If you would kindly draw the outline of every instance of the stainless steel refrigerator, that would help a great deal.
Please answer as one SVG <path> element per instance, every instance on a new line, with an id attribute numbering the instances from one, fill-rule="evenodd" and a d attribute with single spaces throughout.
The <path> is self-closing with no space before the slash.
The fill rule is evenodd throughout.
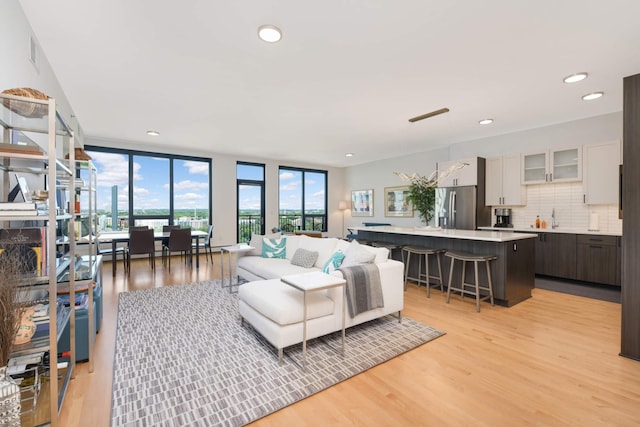
<path id="1" fill-rule="evenodd" d="M 484 205 L 484 189 L 480 192 L 477 186 L 458 186 L 460 187 L 436 188 L 435 216 L 436 224 L 444 228 L 474 230 L 481 226 L 491 226 L 491 214 L 490 207 Z"/>

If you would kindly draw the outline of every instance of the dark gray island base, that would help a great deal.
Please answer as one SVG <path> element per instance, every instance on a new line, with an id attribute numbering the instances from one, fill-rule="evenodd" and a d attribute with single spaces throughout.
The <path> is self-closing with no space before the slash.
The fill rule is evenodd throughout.
<path id="1" fill-rule="evenodd" d="M 402 245 L 421 246 L 431 248 L 437 248 L 480 255 L 493 255 L 498 258 L 491 262 L 491 270 L 495 303 L 509 307 L 531 297 L 531 292 L 535 284 L 535 259 L 534 250 L 535 234 L 463 230 L 431 230 L 427 228 L 397 227 L 358 227 L 358 239 L 362 241 L 375 241 Z M 442 256 L 442 271 L 445 289 L 449 279 L 450 258 Z M 454 265 L 453 280 L 459 282 L 462 269 L 460 261 Z M 472 283 L 475 281 L 473 267 L 468 265 L 466 269 L 466 282 Z M 484 266 L 480 266 L 479 271 L 481 285 L 487 286 L 487 279 Z M 434 257 L 430 257 L 429 271 L 431 275 L 437 274 L 437 265 Z M 412 256 L 410 270 L 417 273 L 417 261 Z M 394 251 L 393 257 L 400 260 L 400 254 Z"/>

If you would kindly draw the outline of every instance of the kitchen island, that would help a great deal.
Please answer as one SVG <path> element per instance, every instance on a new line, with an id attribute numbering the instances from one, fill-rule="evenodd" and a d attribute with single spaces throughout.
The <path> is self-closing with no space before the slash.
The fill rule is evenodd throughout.
<path id="1" fill-rule="evenodd" d="M 425 227 L 374 226 L 372 227 L 353 227 L 358 233 L 358 240 L 363 242 L 372 241 L 394 244 L 437 248 L 480 255 L 492 255 L 498 257 L 491 264 L 494 298 L 499 305 L 512 306 L 530 297 L 535 282 L 535 265 L 534 244 L 537 234 L 494 231 L 444 229 Z M 443 279 L 446 287 L 449 279 L 450 258 L 442 257 Z M 453 281 L 459 281 L 462 269 L 460 263 L 456 263 L 453 274 Z M 466 268 L 466 282 L 473 282 L 473 268 Z M 437 265 L 430 260 L 430 274 L 437 272 Z M 486 274 L 480 272 L 481 285 L 487 286 Z M 417 263 L 412 259 L 410 270 L 417 272 Z"/>

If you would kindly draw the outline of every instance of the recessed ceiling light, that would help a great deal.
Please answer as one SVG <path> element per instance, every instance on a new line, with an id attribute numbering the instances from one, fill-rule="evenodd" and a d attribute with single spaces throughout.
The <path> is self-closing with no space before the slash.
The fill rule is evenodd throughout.
<path id="1" fill-rule="evenodd" d="M 263 25 L 258 28 L 258 34 L 260 39 L 266 42 L 274 43 L 280 41 L 282 37 L 281 30 L 277 27 L 273 25 Z"/>
<path id="2" fill-rule="evenodd" d="M 348 157 L 352 157 L 355 155 L 352 153 L 346 153 L 345 156 Z"/>
<path id="3" fill-rule="evenodd" d="M 593 100 L 597 99 L 603 96 L 605 94 L 602 92 L 594 92 L 592 93 L 587 94 L 583 96 L 582 95 L 582 99 L 586 101 Z"/>
<path id="4" fill-rule="evenodd" d="M 566 77 L 562 80 L 566 83 L 575 83 L 583 80 L 587 78 L 588 74 L 589 73 L 583 72 L 572 74 Z"/>
<path id="5" fill-rule="evenodd" d="M 157 131 L 151 130 L 148 130 L 146 133 L 151 136 L 158 136 L 161 134 Z"/>
<path id="6" fill-rule="evenodd" d="M 480 126 L 481 125 L 485 125 L 493 123 L 494 120 L 490 118 L 486 118 L 488 119 L 483 119 L 479 121 Z"/>

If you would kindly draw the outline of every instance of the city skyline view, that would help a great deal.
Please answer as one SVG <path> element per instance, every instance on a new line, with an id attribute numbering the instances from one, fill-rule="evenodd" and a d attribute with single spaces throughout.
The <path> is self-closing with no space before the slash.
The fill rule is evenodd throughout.
<path id="1" fill-rule="evenodd" d="M 161 157 L 133 155 L 133 202 L 134 212 L 143 214 L 153 210 L 168 210 L 170 201 L 170 188 L 169 181 L 170 159 Z M 117 185 L 117 207 L 119 212 L 128 212 L 129 206 L 129 169 L 128 156 L 124 154 L 92 151 L 88 153 L 92 158 L 97 170 L 97 211 L 111 212 L 112 187 Z M 209 212 L 209 162 L 174 159 L 173 176 L 174 210 L 191 210 L 195 212 L 199 210 Z"/>

